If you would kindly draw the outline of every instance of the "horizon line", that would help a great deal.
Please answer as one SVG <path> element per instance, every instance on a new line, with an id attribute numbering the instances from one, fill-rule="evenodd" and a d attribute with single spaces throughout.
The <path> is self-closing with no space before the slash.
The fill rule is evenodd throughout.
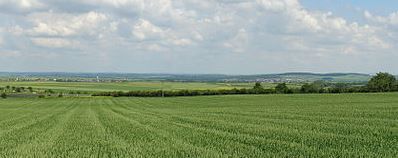
<path id="1" fill-rule="evenodd" d="M 76 74 L 129 74 L 156 75 L 215 75 L 236 76 L 245 76 L 266 75 L 274 75 L 295 74 L 309 74 L 318 75 L 339 74 L 348 74 L 369 75 L 373 75 L 379 72 L 374 73 L 353 72 L 316 72 L 296 71 L 283 72 L 267 73 L 246 74 L 230 74 L 224 73 L 226 74 L 220 73 L 187 73 L 167 72 L 94 72 L 96 71 L 88 72 L 67 71 L 0 71 L 0 73 L 55 73 Z M 385 71 L 380 71 L 380 72 L 384 72 Z M 397 74 L 392 74 L 395 75 Z"/>

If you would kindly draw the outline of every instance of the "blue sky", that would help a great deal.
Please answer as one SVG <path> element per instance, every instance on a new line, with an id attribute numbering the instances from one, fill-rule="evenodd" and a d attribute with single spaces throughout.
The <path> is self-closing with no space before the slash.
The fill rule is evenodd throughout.
<path id="1" fill-rule="evenodd" d="M 387 16 L 392 13 L 398 11 L 398 1 L 394 0 L 317 0 L 301 0 L 302 5 L 306 8 L 312 10 L 320 10 L 325 12 L 330 11 L 351 21 L 357 21 L 364 22 L 363 16 L 363 11 L 367 10 L 379 15 L 383 16 Z"/>
<path id="2" fill-rule="evenodd" d="M 398 10 L 398 2 L 395 0 L 317 0 L 301 0 L 303 6 L 309 9 L 317 9 L 325 11 L 332 11 L 337 13 L 339 11 L 350 14 L 351 10 L 356 8 L 364 10 L 369 10 L 375 13 L 380 14 L 385 16 L 389 14 Z"/>
<path id="3" fill-rule="evenodd" d="M 349 72 L 372 73 L 383 71 L 398 74 L 398 55 L 396 43 L 398 43 L 398 1 L 392 0 L 235 0 L 74 0 L 67 1 L 58 0 L 0 0 L 0 53 L 0 71 L 46 71 L 91 72 L 174 73 L 211 73 L 234 74 L 254 74 L 292 72 Z"/>

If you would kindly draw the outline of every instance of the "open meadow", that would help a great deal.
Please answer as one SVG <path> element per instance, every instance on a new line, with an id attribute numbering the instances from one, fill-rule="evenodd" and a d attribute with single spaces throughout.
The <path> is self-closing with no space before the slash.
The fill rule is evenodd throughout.
<path id="1" fill-rule="evenodd" d="M 98 92 L 117 91 L 121 91 L 128 92 L 126 91 L 149 90 L 207 90 L 207 89 L 214 90 L 239 88 L 252 88 L 255 83 L 232 83 L 210 82 L 170 82 L 148 81 L 144 81 L 138 82 L 101 82 L 100 83 L 94 82 L 0 82 L 0 87 L 4 87 L 8 86 L 13 87 L 31 87 L 35 89 L 39 89 L 44 90 L 50 89 L 57 92 L 67 92 L 71 91 L 90 92 Z M 273 88 L 278 84 L 270 83 L 263 83 L 264 88 Z M 302 84 L 288 84 L 289 87 L 298 87 Z"/>
<path id="2" fill-rule="evenodd" d="M 273 156 L 284 157 L 300 156 L 307 157 L 398 157 L 398 93 L 380 93 L 378 94 L 305 94 L 283 95 L 242 95 L 220 96 L 162 98 L 128 98 L 94 97 L 34 98 L 14 98 L 0 99 L 0 157 L 269 157 Z"/>
<path id="3" fill-rule="evenodd" d="M 94 82 L 0 82 L 0 87 L 10 86 L 23 87 L 32 87 L 36 89 L 51 89 L 55 91 L 66 92 L 71 90 L 75 91 L 90 92 L 113 91 L 125 91 L 148 90 L 158 90 L 162 89 L 167 90 L 195 89 L 221 89 L 244 88 L 251 88 L 254 83 L 231 83 L 193 82 L 168 82 L 146 81 L 140 82 L 122 82 L 118 83 L 112 82 L 102 82 L 98 83 Z M 269 84 L 270 87 L 275 85 L 273 84 Z"/>

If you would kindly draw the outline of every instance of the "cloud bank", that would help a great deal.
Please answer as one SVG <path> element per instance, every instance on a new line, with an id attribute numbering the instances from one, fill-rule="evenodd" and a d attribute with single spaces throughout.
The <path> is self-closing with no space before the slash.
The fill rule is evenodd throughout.
<path id="1" fill-rule="evenodd" d="M 0 63 L 1 71 L 79 71 L 153 72 L 172 73 L 216 73 L 239 74 L 266 73 L 298 71 L 327 72 L 367 72 L 387 71 L 398 73 L 396 60 L 398 55 L 396 43 L 398 42 L 398 12 L 385 16 L 377 15 L 369 11 L 363 11 L 363 22 L 349 21 L 330 12 L 306 9 L 298 0 L 155 0 L 73 0 L 69 1 L 53 0 L 0 0 Z"/>

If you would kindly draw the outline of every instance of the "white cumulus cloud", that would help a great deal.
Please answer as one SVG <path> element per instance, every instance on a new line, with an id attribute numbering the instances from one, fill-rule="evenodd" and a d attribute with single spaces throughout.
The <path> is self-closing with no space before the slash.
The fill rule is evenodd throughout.
<path id="1" fill-rule="evenodd" d="M 79 42 L 71 40 L 59 38 L 32 38 L 32 42 L 36 45 L 44 47 L 55 48 L 73 48 L 78 46 Z"/>
<path id="2" fill-rule="evenodd" d="M 107 16 L 101 13 L 96 12 L 92 11 L 87 13 L 76 15 L 69 14 L 65 13 L 51 13 L 53 12 L 35 13 L 30 15 L 29 20 L 33 22 L 34 27 L 28 31 L 34 35 L 62 36 L 67 36 L 83 34 L 95 34 L 96 29 L 101 28 L 100 23 L 107 20 Z"/>
<path id="3" fill-rule="evenodd" d="M 195 70 L 200 68 L 196 65 L 204 65 L 201 69 L 216 67 L 218 63 L 237 63 L 248 62 L 247 66 L 231 68 L 229 72 L 247 72 L 242 69 L 264 70 L 260 67 L 269 67 L 268 71 L 275 71 L 271 68 L 283 61 L 294 66 L 275 66 L 282 71 L 288 71 L 305 68 L 312 70 L 332 70 L 334 63 L 346 65 L 338 70 L 348 67 L 369 67 L 378 63 L 381 59 L 390 61 L 397 56 L 395 51 L 398 40 L 398 11 L 383 16 L 375 14 L 370 11 L 365 11 L 362 17 L 348 19 L 343 16 L 328 11 L 307 9 L 299 0 L 76 0 L 64 1 L 42 0 L 0 0 L 0 51 L 15 52 L 19 54 L 39 54 L 64 51 L 73 48 L 73 53 L 85 55 L 78 59 L 89 61 L 95 59 L 99 53 L 102 61 L 120 64 L 137 67 L 143 65 L 133 65 L 147 59 L 151 62 L 156 59 L 160 63 L 159 67 L 166 67 L 166 62 L 174 62 L 178 70 L 182 67 Z M 190 60 L 198 62 L 193 67 L 186 63 Z M 358 61 L 347 60 L 347 58 L 358 58 Z M 364 60 L 369 60 L 367 65 L 360 63 Z M 138 59 L 135 63 L 127 59 Z M 316 64 L 320 69 L 312 68 Z M 65 54 L 65 58 L 72 57 Z"/>

